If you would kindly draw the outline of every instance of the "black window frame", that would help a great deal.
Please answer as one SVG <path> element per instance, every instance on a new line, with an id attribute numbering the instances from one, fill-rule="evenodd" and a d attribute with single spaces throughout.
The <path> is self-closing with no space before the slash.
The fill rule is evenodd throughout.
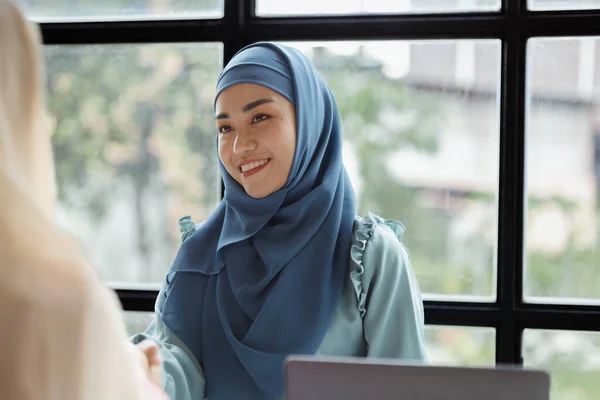
<path id="1" fill-rule="evenodd" d="M 493 327 L 496 331 L 496 364 L 522 364 L 522 337 L 524 329 L 541 329 L 587 331 L 600 331 L 600 306 L 525 303 L 523 297 L 524 238 L 523 231 L 526 201 L 524 176 L 525 160 L 526 62 L 527 40 L 533 37 L 600 36 L 600 10 L 554 11 L 531 11 L 527 9 L 527 0 L 502 0 L 501 10 L 496 12 L 450 13 L 389 15 L 312 16 L 264 18 L 255 16 L 255 0 L 225 0 L 223 19 L 40 23 L 44 42 L 48 45 L 148 43 L 193 42 L 222 42 L 224 51 L 223 65 L 244 45 L 261 40 L 292 41 L 313 40 L 498 39 L 502 41 L 500 123 L 499 206 L 498 212 L 497 299 L 494 303 L 439 301 L 425 301 L 425 324 L 482 327 Z M 157 291 L 115 289 L 126 311 L 153 311 Z"/>

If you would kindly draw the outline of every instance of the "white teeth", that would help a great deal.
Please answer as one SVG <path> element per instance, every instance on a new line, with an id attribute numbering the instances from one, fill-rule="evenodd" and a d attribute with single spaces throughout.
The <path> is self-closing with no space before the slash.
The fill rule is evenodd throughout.
<path id="1" fill-rule="evenodd" d="M 242 172 L 246 172 L 253 169 L 263 165 L 270 161 L 268 159 L 264 159 L 266 160 L 256 161 L 242 165 L 241 168 Z"/>

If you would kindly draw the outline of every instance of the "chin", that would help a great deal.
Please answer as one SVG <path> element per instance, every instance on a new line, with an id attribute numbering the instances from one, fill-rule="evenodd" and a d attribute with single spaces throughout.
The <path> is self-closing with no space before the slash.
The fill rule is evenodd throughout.
<path id="1" fill-rule="evenodd" d="M 280 190 L 284 186 L 268 187 L 259 187 L 247 185 L 249 186 L 244 187 L 245 192 L 251 197 L 255 199 L 260 199 L 265 198 L 274 193 Z"/>
<path id="2" fill-rule="evenodd" d="M 255 199 L 261 199 L 266 197 L 273 193 L 273 191 L 258 190 L 254 189 L 254 190 L 245 188 L 246 193 L 251 197 Z"/>

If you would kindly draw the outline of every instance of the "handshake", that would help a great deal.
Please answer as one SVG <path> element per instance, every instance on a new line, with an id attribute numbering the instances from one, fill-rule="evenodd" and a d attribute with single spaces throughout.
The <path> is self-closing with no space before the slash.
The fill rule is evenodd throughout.
<path id="1" fill-rule="evenodd" d="M 143 383 L 144 393 L 144 399 L 161 400 L 168 400 L 169 398 L 163 390 L 163 362 L 159 347 L 154 341 L 147 339 L 137 344 L 138 345 L 128 342 L 128 346 L 138 370 L 139 377 Z"/>

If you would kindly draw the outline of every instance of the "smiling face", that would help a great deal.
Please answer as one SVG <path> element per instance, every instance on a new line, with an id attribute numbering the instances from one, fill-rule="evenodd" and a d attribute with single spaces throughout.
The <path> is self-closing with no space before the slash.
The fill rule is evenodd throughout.
<path id="1" fill-rule="evenodd" d="M 249 196 L 256 198 L 263 198 L 281 189 L 286 183 L 292 166 L 296 144 L 295 108 L 287 99 L 275 91 L 259 85 L 243 83 L 229 87 L 220 94 L 216 102 L 216 121 L 218 132 L 218 150 L 220 159 L 231 177 L 241 185 Z"/>

